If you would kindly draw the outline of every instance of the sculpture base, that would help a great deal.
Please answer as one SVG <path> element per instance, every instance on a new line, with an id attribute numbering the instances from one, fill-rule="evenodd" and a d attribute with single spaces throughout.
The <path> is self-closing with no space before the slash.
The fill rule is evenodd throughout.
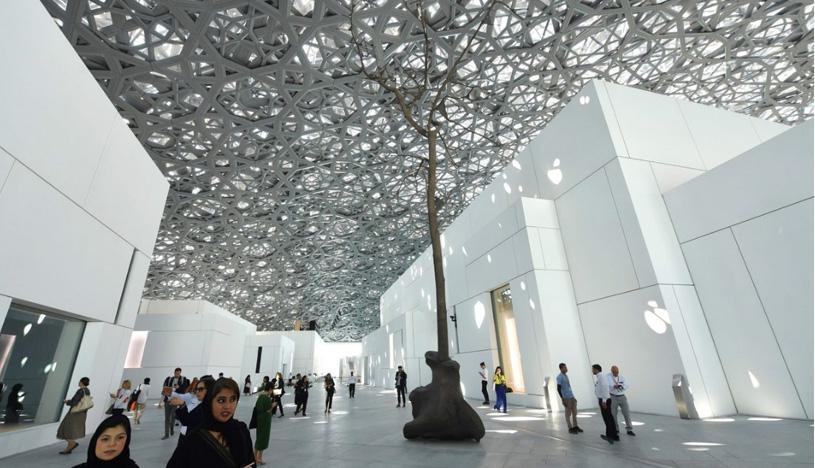
<path id="1" fill-rule="evenodd" d="M 440 360 L 437 352 L 429 351 L 425 355 L 426 364 L 432 369 L 432 382 L 428 385 L 414 389 L 409 396 L 412 406 L 413 421 L 406 424 L 403 429 L 403 434 L 406 439 L 427 438 L 449 440 L 463 440 L 472 439 L 479 441 L 485 434 L 485 428 L 479 415 L 464 399 L 460 385 L 459 363 L 451 359 Z"/>

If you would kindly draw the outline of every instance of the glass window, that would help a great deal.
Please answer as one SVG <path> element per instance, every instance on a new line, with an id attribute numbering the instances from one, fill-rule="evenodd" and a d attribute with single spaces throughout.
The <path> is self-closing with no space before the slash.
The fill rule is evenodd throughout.
<path id="1" fill-rule="evenodd" d="M 0 381 L 3 390 L 0 399 L 0 432 L 6 432 L 35 425 L 57 422 L 63 409 L 75 361 L 84 329 L 85 322 L 12 304 L 0 331 Z"/>
<path id="2" fill-rule="evenodd" d="M 507 285 L 492 291 L 493 310 L 496 329 L 500 364 L 507 378 L 507 384 L 515 392 L 525 393 L 525 388 L 517 330 L 512 303 L 511 288 Z"/>

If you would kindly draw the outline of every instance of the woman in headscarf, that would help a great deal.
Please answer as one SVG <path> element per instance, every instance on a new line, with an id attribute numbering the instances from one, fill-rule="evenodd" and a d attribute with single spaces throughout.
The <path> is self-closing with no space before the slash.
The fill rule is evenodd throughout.
<path id="1" fill-rule="evenodd" d="M 20 413 L 23 409 L 23 405 L 19 402 L 20 395 L 19 395 L 23 387 L 23 383 L 17 383 L 12 387 L 8 397 L 4 420 L 5 424 L 11 424 L 19 422 Z"/>
<path id="2" fill-rule="evenodd" d="M 263 451 L 267 449 L 269 445 L 270 432 L 274 403 L 271 397 L 273 388 L 270 383 L 259 395 L 255 407 L 257 424 L 255 448 L 255 460 L 258 465 L 263 465 L 267 464 L 263 460 Z"/>
<path id="3" fill-rule="evenodd" d="M 200 405 L 203 413 L 203 420 L 201 426 L 186 437 L 183 443 L 177 447 L 168 463 L 166 468 L 217 468 L 252 467 L 256 466 L 251 437 L 246 424 L 233 418 L 234 416 L 240 395 L 240 388 L 234 380 L 227 378 L 222 378 L 217 380 Z"/>
<path id="4" fill-rule="evenodd" d="M 128 418 L 122 414 L 114 414 L 103 421 L 96 430 L 91 440 L 88 450 L 87 461 L 74 467 L 75 468 L 138 468 L 137 464 L 130 458 L 129 446 L 131 438 L 131 428 Z"/>

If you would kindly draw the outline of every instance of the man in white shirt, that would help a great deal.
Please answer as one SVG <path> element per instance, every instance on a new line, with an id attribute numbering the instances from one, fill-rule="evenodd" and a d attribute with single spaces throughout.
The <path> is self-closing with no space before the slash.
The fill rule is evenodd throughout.
<path id="1" fill-rule="evenodd" d="M 615 365 L 611 367 L 611 373 L 607 375 L 611 404 L 610 411 L 615 421 L 618 421 L 618 409 L 622 409 L 623 416 L 625 420 L 627 434 L 631 436 L 635 436 L 630 416 L 629 407 L 625 393 L 629 387 L 626 380 L 619 372 L 619 367 Z M 617 429 L 619 433 L 619 425 L 617 422 Z"/>
<path id="2" fill-rule="evenodd" d="M 608 379 L 602 372 L 602 367 L 598 364 L 592 364 L 592 373 L 595 377 L 595 396 L 597 397 L 604 423 L 607 432 L 600 437 L 605 440 L 612 445 L 614 441 L 619 441 L 616 424 L 610 410 L 610 396 L 609 392 Z"/>
<path id="3" fill-rule="evenodd" d="M 488 383 L 488 379 L 485 362 L 480 362 L 480 369 L 478 372 L 480 376 L 481 380 L 481 388 L 482 394 L 484 398 L 483 404 L 488 406 L 490 402 L 489 399 L 489 395 L 487 389 Z"/>
<path id="4" fill-rule="evenodd" d="M 348 386 L 349 386 L 349 398 L 354 398 L 355 396 L 355 389 L 357 381 L 357 377 L 355 376 L 353 371 L 351 371 L 350 374 Z"/>

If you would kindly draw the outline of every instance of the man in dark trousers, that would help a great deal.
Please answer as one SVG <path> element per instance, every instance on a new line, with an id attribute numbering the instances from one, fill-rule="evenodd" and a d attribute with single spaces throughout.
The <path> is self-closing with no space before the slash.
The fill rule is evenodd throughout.
<path id="1" fill-rule="evenodd" d="M 401 407 L 405 407 L 406 403 L 407 374 L 403 371 L 403 366 L 399 365 L 395 378 L 395 385 L 397 392 L 397 408 Z"/>
<path id="2" fill-rule="evenodd" d="M 165 440 L 174 435 L 175 413 L 175 409 L 169 402 L 170 394 L 180 388 L 186 388 L 190 383 L 188 379 L 181 375 L 182 368 L 176 368 L 173 375 L 168 377 L 164 380 L 162 392 L 162 400 L 164 405 L 165 417 L 165 433 L 161 440 Z"/>
<path id="3" fill-rule="evenodd" d="M 349 397 L 353 399 L 355 394 L 356 378 L 353 371 L 350 372 L 349 383 Z"/>
<path id="4" fill-rule="evenodd" d="M 597 363 L 592 366 L 592 372 L 595 377 L 595 394 L 598 400 L 606 430 L 606 434 L 600 436 L 610 444 L 620 440 L 618 434 L 617 425 L 611 412 L 611 402 L 607 376 L 602 373 L 602 367 Z"/>
<path id="5" fill-rule="evenodd" d="M 489 405 L 489 394 L 487 389 L 488 383 L 488 377 L 485 363 L 481 361 L 480 366 L 479 374 L 481 381 L 481 391 L 484 398 L 483 405 Z"/>

